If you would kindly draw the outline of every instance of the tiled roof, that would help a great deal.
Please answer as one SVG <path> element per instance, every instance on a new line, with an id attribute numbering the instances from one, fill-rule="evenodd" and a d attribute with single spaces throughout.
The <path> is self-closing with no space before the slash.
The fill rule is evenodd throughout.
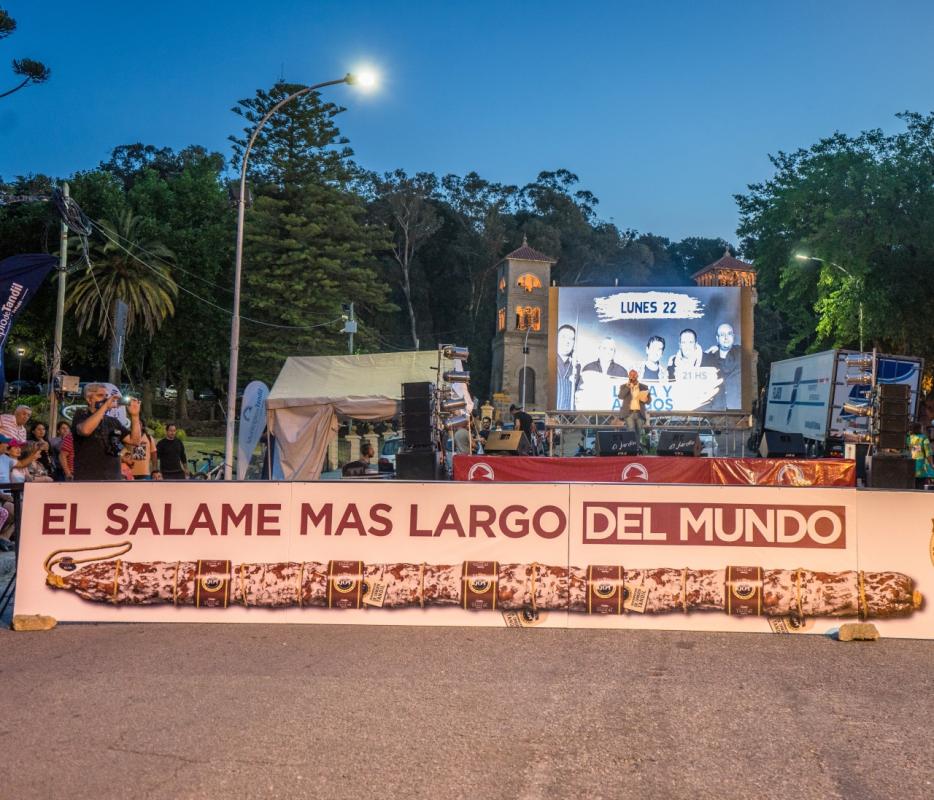
<path id="1" fill-rule="evenodd" d="M 747 271 L 756 272 L 753 265 L 733 257 L 727 249 L 721 258 L 709 265 L 696 272 L 691 278 L 695 278 L 700 275 L 708 272 L 722 269 L 726 270 Z"/>
<path id="2" fill-rule="evenodd" d="M 538 261 L 552 263 L 557 263 L 555 259 L 533 248 L 528 245 L 526 236 L 524 234 L 522 246 L 506 255 L 503 260 L 508 259 L 532 261 Z"/>

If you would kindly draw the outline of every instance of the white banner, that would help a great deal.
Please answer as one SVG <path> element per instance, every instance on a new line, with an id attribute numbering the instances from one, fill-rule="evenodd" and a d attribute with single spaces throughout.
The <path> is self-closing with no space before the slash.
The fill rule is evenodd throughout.
<path id="1" fill-rule="evenodd" d="M 266 425 L 266 401 L 269 395 L 269 388 L 262 381 L 253 381 L 246 386 L 241 401 L 241 407 L 238 442 L 237 469 L 237 478 L 242 481 L 246 476 L 252 455 Z"/>
<path id="2" fill-rule="evenodd" d="M 886 636 L 934 638 L 934 616 L 921 597 L 934 591 L 934 544 L 931 537 L 934 497 L 927 493 L 759 487 L 578 484 L 434 484 L 349 482 L 235 484 L 213 483 L 27 484 L 16 599 L 16 614 L 48 614 L 62 621 L 182 621 L 458 625 L 521 625 L 827 633 L 843 622 L 866 617 Z"/>

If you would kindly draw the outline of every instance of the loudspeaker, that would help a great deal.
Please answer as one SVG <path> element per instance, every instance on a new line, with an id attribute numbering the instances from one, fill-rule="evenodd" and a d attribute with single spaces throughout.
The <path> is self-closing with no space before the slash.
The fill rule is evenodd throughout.
<path id="1" fill-rule="evenodd" d="M 905 415 L 886 415 L 878 417 L 878 431 L 881 433 L 899 433 L 903 435 L 907 435 L 909 426 L 909 418 Z"/>
<path id="2" fill-rule="evenodd" d="M 867 486 L 874 488 L 915 489 L 914 460 L 906 457 L 881 455 L 877 453 L 866 457 Z"/>
<path id="3" fill-rule="evenodd" d="M 439 465 L 436 451 L 432 449 L 423 449 L 419 450 L 401 450 L 396 455 L 396 478 L 410 480 L 421 480 L 434 481 L 439 479 Z"/>
<path id="4" fill-rule="evenodd" d="M 664 430 L 660 432 L 656 453 L 660 455 L 673 456 L 699 456 L 701 452 L 701 443 L 699 434 L 695 432 L 682 432 Z"/>
<path id="5" fill-rule="evenodd" d="M 402 396 L 401 407 L 403 415 L 410 414 L 430 414 L 432 410 L 433 392 L 433 384 L 426 382 L 402 383 Z"/>
<path id="6" fill-rule="evenodd" d="M 877 445 L 880 449 L 887 450 L 895 450 L 902 451 L 907 448 L 907 430 L 902 432 L 881 432 L 877 434 L 876 441 Z"/>
<path id="7" fill-rule="evenodd" d="M 598 456 L 641 455 L 641 446 L 636 431 L 620 430 L 605 430 L 596 432 L 596 450 Z"/>
<path id="8" fill-rule="evenodd" d="M 430 414 L 411 414 L 403 416 L 402 422 L 403 426 L 403 443 L 405 448 L 419 448 L 430 447 L 433 442 L 433 433 Z"/>
<path id="9" fill-rule="evenodd" d="M 520 455 L 527 455 L 532 449 L 528 438 L 523 431 L 491 431 L 483 443 L 484 453 L 488 454 L 493 453 Z"/>
<path id="10" fill-rule="evenodd" d="M 869 446 L 868 444 L 850 443 L 844 444 L 844 456 L 847 460 L 851 460 L 855 461 L 856 469 L 856 476 L 858 481 L 866 482 L 866 462 Z"/>
<path id="11" fill-rule="evenodd" d="M 415 400 L 420 398 L 431 399 L 434 385 L 430 382 L 409 382 L 402 384 L 402 395 L 403 399 L 408 399 Z"/>
<path id="12" fill-rule="evenodd" d="M 784 457 L 799 458 L 806 458 L 806 450 L 803 437 L 800 433 L 783 433 L 765 429 L 761 442 L 759 450 L 761 456 L 765 458 L 780 458 Z"/>
<path id="13" fill-rule="evenodd" d="M 893 400 L 891 401 L 901 400 L 907 403 L 910 399 L 910 386 L 907 384 L 877 384 L 878 397 L 880 401 Z"/>
<path id="14" fill-rule="evenodd" d="M 894 400 L 883 399 L 878 401 L 877 408 L 875 413 L 879 416 L 900 416 L 909 417 L 909 401 L 900 399 Z"/>

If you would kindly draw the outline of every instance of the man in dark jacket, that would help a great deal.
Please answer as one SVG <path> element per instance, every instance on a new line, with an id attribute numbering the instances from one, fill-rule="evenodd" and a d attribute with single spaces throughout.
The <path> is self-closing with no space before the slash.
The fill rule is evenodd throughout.
<path id="1" fill-rule="evenodd" d="M 620 402 L 620 417 L 627 429 L 636 431 L 640 441 L 644 427 L 648 420 L 645 408 L 649 400 L 648 386 L 639 382 L 638 371 L 630 370 L 628 374 L 629 381 L 620 387 L 618 395 Z"/>

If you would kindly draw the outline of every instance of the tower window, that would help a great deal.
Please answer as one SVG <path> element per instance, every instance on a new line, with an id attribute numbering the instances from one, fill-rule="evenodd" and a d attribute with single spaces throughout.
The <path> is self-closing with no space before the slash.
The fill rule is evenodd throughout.
<path id="1" fill-rule="evenodd" d="M 521 288 L 530 293 L 535 289 L 539 289 L 543 287 L 540 279 L 531 273 L 524 273 L 518 277 L 516 283 L 517 287 Z"/>
<path id="2" fill-rule="evenodd" d="M 506 326 L 506 308 L 499 308 L 497 312 L 497 331 L 504 331 Z"/>
<path id="3" fill-rule="evenodd" d="M 541 308 L 534 306 L 516 306 L 516 330 L 524 330 L 529 327 L 534 331 L 539 331 L 541 328 Z"/>
<path id="4" fill-rule="evenodd" d="M 500 292 L 505 292 L 506 288 L 506 281 L 504 276 L 501 276 L 499 281 L 498 286 Z"/>

